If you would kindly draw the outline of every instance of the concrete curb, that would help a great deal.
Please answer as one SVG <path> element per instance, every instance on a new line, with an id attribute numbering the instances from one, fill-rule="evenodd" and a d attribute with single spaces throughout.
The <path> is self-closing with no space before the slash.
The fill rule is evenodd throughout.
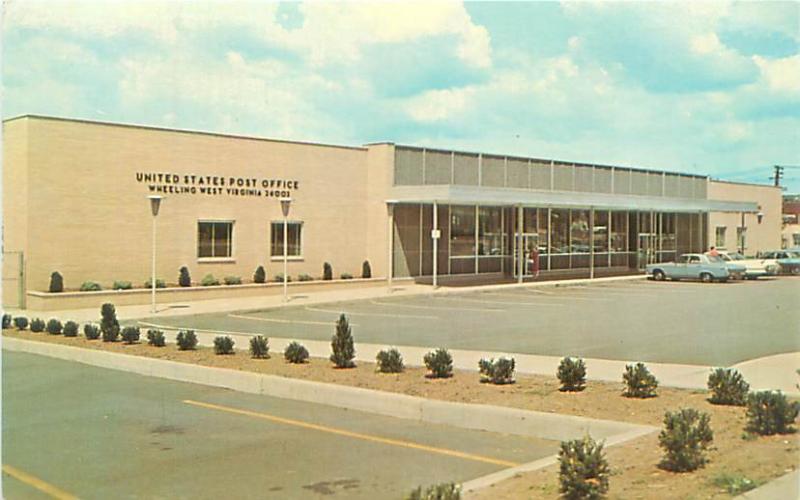
<path id="1" fill-rule="evenodd" d="M 455 403 L 393 393 L 333 384 L 294 379 L 271 375 L 196 365 L 178 362 L 5 337 L 2 348 L 12 351 L 36 354 L 106 368 L 173 380 L 320 404 L 382 415 L 470 429 L 519 435 L 554 440 L 576 439 L 588 433 L 597 439 L 614 439 L 622 435 L 639 435 L 654 431 L 654 427 L 627 423 L 485 405 Z"/>

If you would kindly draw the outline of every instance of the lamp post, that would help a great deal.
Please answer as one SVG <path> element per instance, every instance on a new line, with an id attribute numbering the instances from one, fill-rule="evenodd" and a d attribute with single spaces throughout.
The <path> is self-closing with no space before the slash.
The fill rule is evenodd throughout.
<path id="1" fill-rule="evenodd" d="M 288 217 L 292 199 L 287 197 L 280 199 L 281 208 L 284 220 L 283 227 L 283 280 L 284 302 L 288 302 Z"/>
<path id="2" fill-rule="evenodd" d="M 156 221 L 159 211 L 161 202 L 163 197 L 159 195 L 150 195 L 148 198 L 150 202 L 151 211 L 153 216 L 152 223 L 152 256 L 151 279 L 151 312 L 156 314 Z"/>

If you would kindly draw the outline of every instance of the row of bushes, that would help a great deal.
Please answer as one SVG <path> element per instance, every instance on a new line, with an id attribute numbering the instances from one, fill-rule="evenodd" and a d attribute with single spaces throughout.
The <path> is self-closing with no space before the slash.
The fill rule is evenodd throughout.
<path id="1" fill-rule="evenodd" d="M 52 293 L 59 293 L 64 291 L 63 276 L 57 271 L 51 274 L 48 291 Z M 192 286 L 191 276 L 187 267 L 183 266 L 179 271 L 178 284 L 182 287 L 188 287 Z M 267 282 L 267 276 L 264 267 L 260 265 L 253 274 L 253 283 L 262 284 Z M 80 285 L 79 291 L 98 291 L 102 290 L 101 284 L 93 281 L 85 281 Z M 220 285 L 220 281 L 211 274 L 207 274 L 200 282 L 200 286 L 215 286 Z M 112 290 L 126 290 L 133 289 L 132 281 L 113 281 Z M 224 285 L 238 285 L 243 283 L 241 276 L 227 276 L 223 278 Z M 333 280 L 332 266 L 326 262 L 323 266 L 322 280 Z M 361 278 L 372 278 L 371 267 L 368 261 L 363 261 Z M 297 276 L 299 282 L 315 280 L 311 275 L 303 273 Z M 166 288 L 166 282 L 162 279 L 156 279 L 156 288 Z M 284 274 L 276 274 L 272 281 L 280 283 L 284 281 Z M 341 273 L 340 279 L 353 279 L 353 275 L 349 273 Z M 152 288 L 152 282 L 149 278 L 144 284 L 144 288 Z M 288 276 L 286 280 L 291 283 L 292 277 Z"/>

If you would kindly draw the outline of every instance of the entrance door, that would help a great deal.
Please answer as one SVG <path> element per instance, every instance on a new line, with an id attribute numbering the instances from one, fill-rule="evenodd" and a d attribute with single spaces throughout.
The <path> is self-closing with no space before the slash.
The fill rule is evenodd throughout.
<path id="1" fill-rule="evenodd" d="M 532 252 L 539 249 L 539 235 L 534 233 L 522 233 L 523 265 L 523 277 L 531 276 L 533 271 L 533 267 Z M 514 277 L 519 277 L 519 256 L 518 252 L 519 242 L 519 234 L 517 233 L 514 239 Z"/>
<path id="2" fill-rule="evenodd" d="M 656 235 L 652 233 L 639 233 L 638 238 L 638 270 L 644 270 L 647 264 L 656 263 Z"/>

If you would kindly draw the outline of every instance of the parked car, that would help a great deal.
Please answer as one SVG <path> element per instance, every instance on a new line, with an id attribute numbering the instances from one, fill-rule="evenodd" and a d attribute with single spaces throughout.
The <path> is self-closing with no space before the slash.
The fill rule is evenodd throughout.
<path id="1" fill-rule="evenodd" d="M 719 251 L 719 257 L 727 263 L 732 275 L 734 271 L 730 268 L 732 264 L 742 265 L 746 268 L 742 277 L 749 279 L 756 279 L 762 276 L 772 276 L 778 273 L 779 267 L 777 263 L 765 259 L 751 258 L 747 258 L 736 252 Z"/>
<path id="2" fill-rule="evenodd" d="M 741 280 L 744 279 L 747 269 L 745 265 L 724 256 L 725 252 L 718 251 L 716 255 L 711 254 L 707 252 L 705 255 L 713 262 L 721 262 L 725 264 L 728 269 L 731 279 Z"/>
<path id="3" fill-rule="evenodd" d="M 759 256 L 763 259 L 768 260 L 773 260 L 779 265 L 779 273 L 784 274 L 800 275 L 800 254 L 786 250 L 779 250 L 777 251 L 770 251 L 764 252 Z"/>
<path id="4" fill-rule="evenodd" d="M 718 258 L 715 259 L 703 254 L 683 254 L 678 257 L 677 262 L 669 262 L 650 264 L 646 266 L 646 271 L 655 281 L 662 281 L 668 278 L 673 280 L 688 279 L 698 279 L 704 282 L 720 281 L 724 282 L 729 279 L 730 273 L 725 262 Z"/>

